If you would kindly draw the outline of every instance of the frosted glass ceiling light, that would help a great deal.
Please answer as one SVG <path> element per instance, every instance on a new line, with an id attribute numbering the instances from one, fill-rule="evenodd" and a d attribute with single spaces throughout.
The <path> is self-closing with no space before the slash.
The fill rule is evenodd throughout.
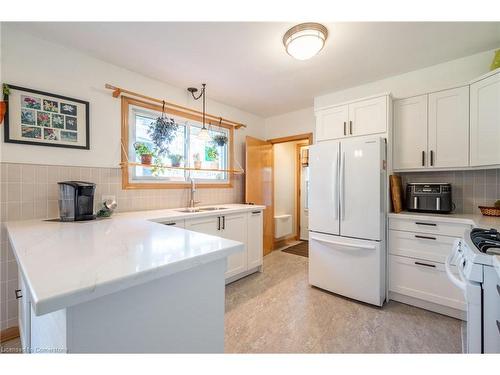
<path id="1" fill-rule="evenodd" d="M 283 43 L 288 54 L 299 60 L 306 60 L 311 58 L 321 51 L 328 36 L 328 31 L 325 26 L 318 23 L 302 23 L 293 27 L 286 32 L 283 38 Z"/>

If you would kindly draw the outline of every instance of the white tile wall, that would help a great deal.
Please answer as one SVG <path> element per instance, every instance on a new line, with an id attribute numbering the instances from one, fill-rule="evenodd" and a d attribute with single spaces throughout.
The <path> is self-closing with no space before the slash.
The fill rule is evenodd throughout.
<path id="1" fill-rule="evenodd" d="M 118 203 L 118 211 L 126 211 L 181 207 L 186 206 L 188 199 L 188 189 L 180 189 L 121 190 L 121 174 L 119 168 L 99 168 L 0 163 L 0 330 L 17 325 L 17 302 L 14 294 L 18 281 L 16 261 L 10 248 L 3 222 L 15 220 L 54 218 L 58 216 L 58 187 L 57 182 L 67 180 L 78 180 L 96 183 L 96 191 L 95 208 L 99 207 L 102 194 L 115 195 Z M 233 181 L 233 188 L 205 189 L 197 189 L 197 200 L 204 204 L 239 203 L 243 202 L 243 175 L 235 175 Z"/>

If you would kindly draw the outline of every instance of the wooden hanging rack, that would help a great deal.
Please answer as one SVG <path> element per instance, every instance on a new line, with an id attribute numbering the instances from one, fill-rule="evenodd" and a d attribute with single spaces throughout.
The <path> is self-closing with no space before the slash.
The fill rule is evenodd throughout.
<path id="1" fill-rule="evenodd" d="M 167 165 L 161 164 L 144 164 L 137 162 L 123 162 L 119 165 L 124 166 L 132 167 L 137 166 L 147 168 L 156 168 L 176 170 L 189 170 L 193 171 L 212 172 L 226 172 L 236 174 L 243 174 L 244 172 L 243 170 L 231 169 L 221 169 L 205 168 L 183 167 L 175 167 Z"/>
<path id="2" fill-rule="evenodd" d="M 198 115 L 202 115 L 203 113 L 199 111 L 172 103 L 159 99 L 154 98 L 128 90 L 108 84 L 104 84 L 106 89 L 113 90 L 112 95 L 115 98 L 117 98 L 124 94 L 144 99 L 152 102 L 161 104 L 165 104 L 165 107 L 185 111 L 194 114 Z M 235 129 L 246 128 L 246 125 L 226 119 L 209 114 L 205 114 L 205 117 L 209 120 L 215 121 L 234 127 Z"/>

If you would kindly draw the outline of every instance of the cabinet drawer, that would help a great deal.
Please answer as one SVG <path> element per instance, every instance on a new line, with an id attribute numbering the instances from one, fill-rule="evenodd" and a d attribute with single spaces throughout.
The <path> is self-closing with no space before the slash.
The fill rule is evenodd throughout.
<path id="1" fill-rule="evenodd" d="M 471 229 L 471 225 L 459 223 L 447 222 L 441 222 L 426 218 L 418 219 L 414 220 L 394 218 L 389 218 L 389 229 L 421 233 L 437 234 L 440 235 L 462 238 L 466 229 Z"/>
<path id="2" fill-rule="evenodd" d="M 443 263 L 452 250 L 453 244 L 459 238 L 432 234 L 389 230 L 389 250 L 390 254 L 433 261 Z"/>
<path id="3" fill-rule="evenodd" d="M 394 255 L 390 255 L 389 281 L 390 285 L 390 291 L 449 307 L 465 311 L 465 306 L 464 297 L 460 289 L 456 288 L 448 279 L 443 264 L 426 260 L 413 259 Z"/>

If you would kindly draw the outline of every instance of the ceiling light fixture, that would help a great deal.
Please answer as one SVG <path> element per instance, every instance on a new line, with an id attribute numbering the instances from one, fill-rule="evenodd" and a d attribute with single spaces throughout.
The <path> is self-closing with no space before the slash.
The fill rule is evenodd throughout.
<path id="1" fill-rule="evenodd" d="M 324 25 L 317 23 L 302 23 L 290 28 L 285 34 L 283 38 L 283 43 L 288 54 L 299 60 L 306 60 L 311 58 L 321 51 L 328 36 L 328 30 Z"/>
<path id="2" fill-rule="evenodd" d="M 199 95 L 197 97 L 195 94 L 198 90 L 197 88 L 193 87 L 189 87 L 187 90 L 191 93 L 192 97 L 196 100 L 200 99 L 202 96 L 203 100 L 202 121 L 202 128 L 198 136 L 199 139 L 207 141 L 211 139 L 209 132 L 209 129 L 206 127 L 205 122 L 205 117 L 206 111 L 205 113 L 206 105 L 206 97 L 205 93 L 206 89 L 206 84 L 204 83 L 203 82 L 201 91 Z"/>

